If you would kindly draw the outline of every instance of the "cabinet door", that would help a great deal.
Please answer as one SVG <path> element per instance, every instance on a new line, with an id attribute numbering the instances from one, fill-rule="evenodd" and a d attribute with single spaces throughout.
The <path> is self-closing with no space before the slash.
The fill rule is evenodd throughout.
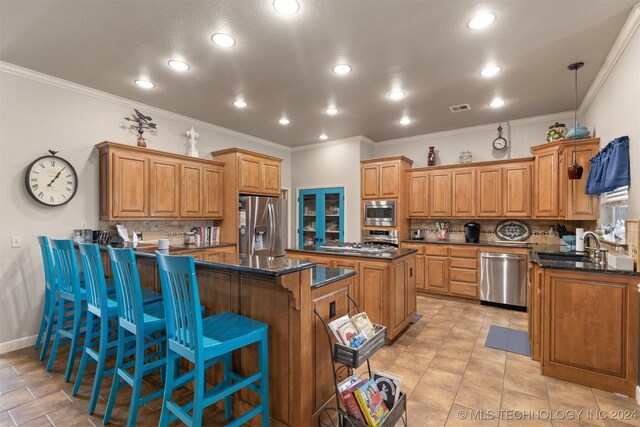
<path id="1" fill-rule="evenodd" d="M 301 190 L 298 197 L 299 203 L 299 243 L 300 248 L 313 245 L 320 244 L 322 238 L 318 232 L 319 221 L 318 216 L 318 209 L 321 209 L 317 190 Z"/>
<path id="2" fill-rule="evenodd" d="M 409 192 L 409 217 L 428 217 L 428 207 L 427 203 L 428 197 L 428 178 L 426 172 L 417 172 L 413 173 L 410 173 L 408 178 Z"/>
<path id="3" fill-rule="evenodd" d="M 280 195 L 281 182 L 280 181 L 281 177 L 280 164 L 279 162 L 274 162 L 265 160 L 261 162 L 262 178 L 262 191 L 266 194 L 272 194 L 279 197 Z"/>
<path id="4" fill-rule="evenodd" d="M 443 217 L 451 217 L 451 172 L 447 171 L 440 172 L 429 172 L 429 184 L 430 216 Z"/>
<path id="5" fill-rule="evenodd" d="M 207 218 L 216 219 L 223 219 L 223 213 L 224 188 L 223 175 L 223 168 L 219 167 L 204 167 L 203 170 L 204 189 L 203 196 L 203 216 Z"/>
<path id="6" fill-rule="evenodd" d="M 380 169 L 379 165 L 363 165 L 361 168 L 361 197 L 364 199 L 374 199 L 379 198 L 380 180 Z"/>
<path id="7" fill-rule="evenodd" d="M 502 168 L 498 167 L 486 167 L 478 169 L 478 180 L 477 215 L 480 217 L 500 217 L 502 214 Z"/>
<path id="8" fill-rule="evenodd" d="M 203 217 L 203 208 L 202 203 L 203 199 L 202 195 L 203 191 L 203 169 L 198 165 L 181 165 L 181 177 L 182 201 L 180 209 L 181 211 L 180 215 L 183 217 Z"/>
<path id="9" fill-rule="evenodd" d="M 399 197 L 399 185 L 400 171 L 398 163 L 384 163 L 380 165 L 380 187 L 379 194 L 380 198 L 395 198 Z"/>
<path id="10" fill-rule="evenodd" d="M 567 152 L 560 152 L 558 158 L 559 171 L 558 176 L 558 217 L 562 219 L 567 219 L 567 208 L 568 200 L 569 182 L 567 173 L 568 165 L 568 159 Z"/>
<path id="11" fill-rule="evenodd" d="M 586 182 L 590 169 L 590 159 L 597 154 L 599 148 L 597 143 L 590 146 L 580 147 L 576 150 L 576 162 L 584 168 L 583 175 L 580 180 L 567 180 L 569 184 L 568 189 L 569 194 L 567 206 L 568 206 L 567 218 L 575 220 L 593 220 L 597 219 L 599 212 L 599 200 L 597 195 L 590 195 L 585 193 L 586 187 Z M 573 149 L 570 154 L 568 149 L 566 155 L 568 161 L 573 154 Z M 561 170 L 566 176 L 566 168 Z"/>
<path id="12" fill-rule="evenodd" d="M 344 241 L 344 189 L 340 187 L 330 188 L 320 190 L 322 197 L 322 201 L 321 212 L 323 216 L 322 225 L 324 233 L 322 234 L 324 244 L 332 244 L 339 243 Z"/>
<path id="13" fill-rule="evenodd" d="M 421 256 L 417 256 L 406 261 L 405 266 L 406 271 L 405 275 L 407 283 L 406 288 L 407 288 L 406 299 L 406 317 L 413 317 L 417 311 L 417 295 L 416 291 L 418 278 L 420 277 L 420 271 L 418 268 L 419 259 L 424 258 Z"/>
<path id="14" fill-rule="evenodd" d="M 179 217 L 179 212 L 180 191 L 179 178 L 180 169 L 178 163 L 157 158 L 150 158 L 150 189 L 149 193 L 150 203 L 150 217 Z"/>
<path id="15" fill-rule="evenodd" d="M 360 262 L 350 260 L 346 257 L 340 257 L 339 259 L 335 259 L 331 261 L 331 268 L 338 268 L 352 270 L 356 271 L 357 275 L 352 277 L 353 281 L 352 287 L 350 290 L 350 294 L 352 297 L 361 308 L 362 310 L 363 304 L 359 291 L 360 281 Z"/>
<path id="16" fill-rule="evenodd" d="M 117 218 L 126 218 L 147 217 L 149 212 L 148 202 L 149 198 L 148 167 L 148 158 L 128 153 L 114 153 L 113 178 L 113 216 Z"/>
<path id="17" fill-rule="evenodd" d="M 432 292 L 447 293 L 449 292 L 449 279 L 448 275 L 449 271 L 448 262 L 448 258 L 446 257 L 425 256 L 425 289 Z"/>
<path id="18" fill-rule="evenodd" d="M 536 156 L 535 161 L 534 184 L 534 193 L 533 197 L 534 203 L 534 217 L 539 218 L 555 218 L 559 216 L 558 203 L 559 198 L 558 193 L 558 154 L 557 150 L 543 152 Z"/>
<path id="19" fill-rule="evenodd" d="M 386 324 L 383 312 L 383 300 L 388 305 L 388 298 L 385 294 L 384 289 L 384 284 L 388 280 L 389 267 L 377 264 L 364 262 L 361 266 L 360 295 L 360 300 L 362 304 L 360 308 L 367 313 L 373 323 L 380 324 Z"/>
<path id="20" fill-rule="evenodd" d="M 238 172 L 237 170 L 238 182 L 238 193 L 257 194 L 262 192 L 262 185 L 260 177 L 261 175 L 261 164 L 260 160 L 254 157 L 241 154 L 239 154 L 237 162 Z"/>
<path id="21" fill-rule="evenodd" d="M 532 168 L 531 164 L 516 164 L 503 167 L 503 216 L 508 217 L 521 217 L 530 218 L 532 201 L 531 192 L 531 186 L 532 182 L 531 173 Z"/>
<path id="22" fill-rule="evenodd" d="M 475 201 L 474 196 L 476 184 L 476 171 L 468 169 L 453 170 L 451 179 L 452 183 L 452 216 L 455 217 L 471 218 L 475 217 Z"/>

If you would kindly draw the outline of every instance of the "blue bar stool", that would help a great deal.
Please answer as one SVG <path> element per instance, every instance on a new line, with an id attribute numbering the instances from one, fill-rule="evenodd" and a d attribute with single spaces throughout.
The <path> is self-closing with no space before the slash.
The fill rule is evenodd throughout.
<path id="1" fill-rule="evenodd" d="M 255 416 L 261 414 L 261 426 L 269 426 L 269 398 L 267 324 L 228 311 L 202 318 L 198 288 L 193 257 L 187 256 L 170 256 L 156 252 L 158 266 L 165 306 L 168 348 L 166 367 L 166 381 L 160 423 L 161 427 L 166 426 L 177 418 L 189 426 L 202 426 L 203 409 L 223 399 L 226 419 L 231 418 L 231 395 L 241 389 L 247 387 L 260 395 L 260 404 L 233 421 L 228 426 L 240 426 Z M 254 343 L 258 344 L 258 371 L 250 376 L 242 377 L 231 370 L 231 355 L 233 351 Z M 206 391 L 205 368 L 222 360 L 224 374 L 222 383 Z M 194 380 L 194 397 L 192 401 L 180 407 L 172 398 L 173 390 Z M 182 357 L 193 363 L 195 369 L 182 375 L 176 375 L 174 362 Z M 187 412 L 193 408 L 192 416 Z"/>
<path id="2" fill-rule="evenodd" d="M 104 370 L 107 357 L 114 354 L 118 342 L 116 336 L 118 317 L 116 295 L 109 295 L 99 248 L 97 244 L 78 244 L 86 283 L 88 312 L 87 313 L 87 324 L 82 357 L 72 394 L 76 396 L 82 382 L 87 362 L 97 362 L 92 391 L 89 400 L 88 411 L 89 415 L 94 413 L 103 377 L 113 374 L 114 369 Z M 162 300 L 162 295 L 151 290 L 142 289 L 143 304 L 158 302 Z"/>
<path id="3" fill-rule="evenodd" d="M 133 388 L 130 405 L 127 426 L 135 426 L 139 406 L 162 396 L 163 389 L 157 390 L 141 398 L 142 380 L 144 376 L 156 370 L 163 370 L 165 366 L 166 345 L 164 304 L 160 302 L 148 304 L 143 304 L 143 297 L 133 249 L 116 249 L 108 247 L 116 291 L 118 319 L 118 333 L 115 372 L 113 382 L 103 420 L 104 424 L 108 424 L 116 400 L 118 389 L 125 382 Z M 132 338 L 135 346 L 133 363 L 124 364 L 125 346 Z M 128 371 L 133 366 L 133 374 Z M 151 348 L 157 346 L 157 351 Z"/>
<path id="4" fill-rule="evenodd" d="M 51 370 L 56 357 L 60 340 L 71 340 L 70 348 L 64 377 L 65 383 L 70 380 L 77 352 L 82 350 L 79 340 L 84 324 L 86 309 L 86 291 L 81 286 L 79 273 L 72 240 L 51 240 L 51 246 L 53 251 L 56 281 L 59 299 L 58 304 L 57 322 L 54 341 L 49 359 L 46 368 L 47 372 Z M 65 318 L 65 301 L 73 304 L 73 312 L 72 319 Z M 67 320 L 71 320 L 71 325 L 68 324 Z"/>

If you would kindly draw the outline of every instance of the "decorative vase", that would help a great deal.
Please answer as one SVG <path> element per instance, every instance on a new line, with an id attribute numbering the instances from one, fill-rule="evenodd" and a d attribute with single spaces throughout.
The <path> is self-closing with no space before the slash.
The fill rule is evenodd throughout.
<path id="1" fill-rule="evenodd" d="M 435 147 L 431 146 L 433 147 L 429 147 L 429 151 L 427 157 L 427 165 L 429 166 L 433 166 L 435 163 Z"/>
<path id="2" fill-rule="evenodd" d="M 583 139 L 589 137 L 590 133 L 590 132 L 586 127 L 582 126 L 581 127 L 579 122 L 577 122 L 576 127 L 569 129 L 566 135 L 566 138 L 571 139 Z"/>
<path id="3" fill-rule="evenodd" d="M 459 159 L 460 163 L 471 163 L 472 161 L 472 154 L 470 150 L 465 150 L 460 153 Z"/>
<path id="4" fill-rule="evenodd" d="M 546 134 L 546 141 L 551 142 L 565 138 L 566 128 L 565 124 L 560 124 L 559 122 L 555 122 L 555 124 L 550 126 L 548 131 Z"/>

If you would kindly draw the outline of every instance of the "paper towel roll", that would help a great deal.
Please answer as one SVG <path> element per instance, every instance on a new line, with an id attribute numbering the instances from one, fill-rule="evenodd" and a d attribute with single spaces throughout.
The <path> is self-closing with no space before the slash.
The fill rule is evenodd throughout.
<path id="1" fill-rule="evenodd" d="M 158 248 L 161 250 L 165 250 L 169 248 L 169 240 L 167 239 L 159 239 L 158 242 Z"/>
<path id="2" fill-rule="evenodd" d="M 581 236 L 584 232 L 584 228 L 576 228 L 576 251 L 583 252 L 584 250 L 584 241 L 581 237 Z"/>

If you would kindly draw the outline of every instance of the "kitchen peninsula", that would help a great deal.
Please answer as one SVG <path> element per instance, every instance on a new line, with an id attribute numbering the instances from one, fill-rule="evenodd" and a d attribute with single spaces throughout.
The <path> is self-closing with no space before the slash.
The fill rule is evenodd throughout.
<path id="1" fill-rule="evenodd" d="M 332 317 L 345 315 L 349 309 L 348 295 L 356 273 L 352 271 L 320 266 L 314 267 L 313 263 L 280 257 L 276 258 L 242 255 L 220 251 L 227 246 L 190 249 L 204 254 L 201 260 L 196 259 L 195 263 L 201 304 L 206 307 L 205 316 L 229 310 L 269 324 L 269 367 L 271 424 L 279 426 L 317 425 L 317 418 L 324 407 L 332 405 L 333 381 L 326 333 L 319 318 L 314 313 L 314 309 L 328 322 Z M 142 287 L 160 291 L 155 254 L 156 246 L 140 246 L 134 249 Z M 234 368 L 242 375 L 254 372 L 257 366 L 257 347 L 253 346 L 234 353 Z M 236 417 L 257 403 L 257 396 L 243 389 L 233 401 L 233 412 Z M 210 384 L 216 384 L 220 378 L 218 369 L 207 373 Z M 184 254 L 186 247 L 170 247 L 169 254 Z M 335 313 L 330 313 L 330 305 L 335 307 Z M 108 259 L 105 246 L 102 255 Z M 212 250 L 216 257 L 207 256 Z M 110 263 L 102 261 L 106 267 Z"/>
<path id="2" fill-rule="evenodd" d="M 286 249 L 287 258 L 313 262 L 320 266 L 349 269 L 358 273 L 353 279 L 353 286 L 351 295 L 357 303 L 362 311 L 365 311 L 373 322 L 387 327 L 387 340 L 392 341 L 399 336 L 415 316 L 417 303 L 416 284 L 416 249 L 395 248 L 379 252 L 369 251 L 353 251 L 338 247 L 305 246 L 301 248 Z"/>

